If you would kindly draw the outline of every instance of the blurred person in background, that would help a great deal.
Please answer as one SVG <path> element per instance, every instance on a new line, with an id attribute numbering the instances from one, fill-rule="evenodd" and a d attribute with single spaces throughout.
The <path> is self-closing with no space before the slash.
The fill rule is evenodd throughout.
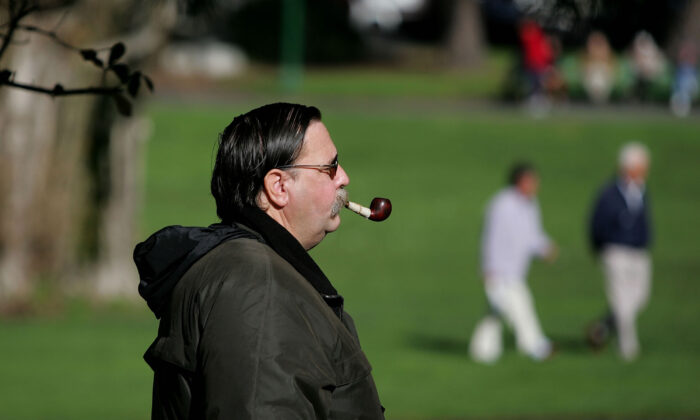
<path id="1" fill-rule="evenodd" d="M 589 343 L 596 348 L 602 347 L 613 333 L 617 332 L 620 353 L 625 360 L 632 360 L 636 358 L 640 350 L 637 334 L 636 323 L 637 314 L 645 307 L 649 297 L 651 284 L 651 260 L 648 252 L 651 236 L 649 204 L 646 188 L 646 179 L 650 162 L 647 148 L 640 143 L 632 142 L 623 146 L 619 155 L 619 175 L 602 188 L 597 198 L 594 206 L 589 229 L 591 246 L 600 258 L 605 276 L 605 289 L 610 312 L 600 320 L 594 322 L 589 328 L 587 334 Z"/>
<path id="2" fill-rule="evenodd" d="M 546 36 L 549 44 L 550 44 L 552 52 L 552 63 L 545 72 L 543 85 L 546 93 L 551 100 L 555 102 L 561 102 L 567 100 L 568 88 L 566 81 L 559 67 L 563 56 L 563 49 L 561 41 L 555 34 L 550 34 Z"/>
<path id="3" fill-rule="evenodd" d="M 343 299 L 307 252 L 340 226 L 340 212 L 346 201 L 345 187 L 350 180 L 338 161 L 338 153 L 316 107 L 279 103 L 258 108 L 235 118 L 222 132 L 210 186 L 221 222 L 205 228 L 165 227 L 137 246 L 134 255 L 141 279 L 139 291 L 160 321 L 157 337 L 144 356 L 154 372 L 152 417 L 174 419 L 224 418 L 229 419 L 356 419 L 384 419 L 369 363 L 361 348 L 352 319 L 343 309 Z"/>
<path id="4" fill-rule="evenodd" d="M 678 53 L 676 64 L 673 88 L 672 94 L 670 100 L 670 107 L 675 116 L 684 117 L 689 115 L 692 107 L 692 103 L 698 93 L 699 89 L 697 73 L 697 68 L 698 54 L 696 45 L 692 40 L 686 39 L 681 44 Z"/>
<path id="5" fill-rule="evenodd" d="M 586 47 L 583 59 L 583 83 L 587 96 L 593 103 L 598 104 L 606 103 L 608 100 L 613 87 L 615 76 L 615 72 L 614 57 L 607 39 L 603 33 L 598 31 L 594 31 L 587 37 Z"/>
<path id="6" fill-rule="evenodd" d="M 482 235 L 481 250 L 482 273 L 486 296 L 492 312 L 478 322 L 470 342 L 470 354 L 474 360 L 487 363 L 493 362 L 499 358 L 502 352 L 502 321 L 506 322 L 514 331 L 518 349 L 535 360 L 544 360 L 551 355 L 553 348 L 551 342 L 544 334 L 535 311 L 533 300 L 526 278 L 531 259 L 536 256 L 552 262 L 557 257 L 557 248 L 543 230 L 539 206 L 536 197 L 539 186 L 539 178 L 533 166 L 528 163 L 520 163 L 513 166 L 508 177 L 509 185 L 494 196 L 487 207 Z"/>
<path id="7" fill-rule="evenodd" d="M 522 57 L 522 64 L 525 77 L 528 84 L 528 106 L 533 114 L 539 115 L 548 111 L 550 103 L 545 91 L 547 79 L 550 72 L 553 71 L 554 57 L 555 52 L 549 38 L 545 33 L 541 26 L 535 21 L 531 19 L 524 19 L 520 24 L 518 30 L 521 45 Z"/>
<path id="8" fill-rule="evenodd" d="M 666 59 L 663 53 L 658 46 L 651 34 L 645 31 L 640 31 L 635 37 L 633 41 L 631 54 L 633 67 L 635 75 L 635 88 L 636 94 L 639 99 L 649 99 L 652 93 L 652 88 L 656 85 L 662 83 L 666 69 Z"/>

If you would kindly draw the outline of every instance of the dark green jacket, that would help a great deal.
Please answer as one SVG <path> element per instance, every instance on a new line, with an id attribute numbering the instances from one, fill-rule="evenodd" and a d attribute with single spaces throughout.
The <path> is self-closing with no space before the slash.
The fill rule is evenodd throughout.
<path id="1" fill-rule="evenodd" d="M 196 261 L 176 283 L 163 310 L 158 335 L 144 357 L 154 371 L 153 418 L 231 419 L 384 419 L 369 364 L 360 346 L 355 328 L 349 315 L 341 311 L 339 317 L 320 293 L 289 263 L 258 238 L 240 237 L 225 241 Z"/>

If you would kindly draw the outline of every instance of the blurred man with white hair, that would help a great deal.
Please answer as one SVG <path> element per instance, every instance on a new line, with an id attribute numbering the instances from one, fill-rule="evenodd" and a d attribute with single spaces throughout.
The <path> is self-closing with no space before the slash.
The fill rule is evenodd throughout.
<path id="1" fill-rule="evenodd" d="M 651 283 L 651 263 L 648 251 L 651 236 L 649 207 L 645 184 L 650 162 L 649 153 L 646 147 L 640 143 L 632 142 L 623 146 L 619 155 L 619 174 L 616 179 L 604 187 L 598 196 L 590 222 L 590 237 L 592 248 L 600 256 L 606 280 L 606 291 L 610 312 L 605 318 L 592 324 L 588 331 L 589 342 L 596 347 L 602 346 L 613 332 L 617 332 L 620 352 L 624 359 L 631 360 L 636 358 L 640 350 L 636 327 L 636 317 L 648 301 Z"/>

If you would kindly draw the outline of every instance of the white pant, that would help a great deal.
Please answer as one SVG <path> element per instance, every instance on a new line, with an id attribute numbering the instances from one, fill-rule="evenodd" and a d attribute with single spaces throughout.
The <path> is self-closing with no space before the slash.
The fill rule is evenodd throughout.
<path id="1" fill-rule="evenodd" d="M 543 333 L 535 311 L 532 297 L 529 289 L 524 279 L 500 278 L 489 278 L 485 284 L 486 294 L 490 304 L 496 310 L 498 315 L 488 315 L 478 323 L 473 333 L 470 343 L 470 354 L 475 360 L 486 363 L 495 361 L 502 354 L 502 330 L 501 319 L 508 323 L 515 333 L 518 350 L 537 360 L 542 360 L 551 354 L 551 343 Z"/>
<path id="2" fill-rule="evenodd" d="M 614 315 L 618 334 L 620 353 L 625 359 L 634 359 L 639 352 L 639 346 L 636 328 L 636 318 L 640 310 L 644 308 L 649 298 L 651 282 L 651 263 L 647 251 L 619 245 L 612 245 L 605 248 L 602 254 L 602 261 L 606 279 L 606 292 L 609 304 Z"/>

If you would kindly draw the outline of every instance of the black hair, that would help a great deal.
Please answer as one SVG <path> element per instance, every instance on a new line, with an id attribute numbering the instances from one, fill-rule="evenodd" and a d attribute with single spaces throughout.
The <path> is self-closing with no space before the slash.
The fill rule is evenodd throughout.
<path id="1" fill-rule="evenodd" d="M 321 113 L 316 107 L 285 103 L 275 103 L 260 107 L 238 116 L 231 122 L 219 136 L 217 155 L 211 181 L 211 192 L 215 199 L 219 218 L 225 223 L 231 223 L 245 206 L 257 206 L 256 199 L 262 187 L 264 177 L 272 168 L 292 164 L 301 152 L 305 131 L 313 120 L 321 121 Z"/>
<path id="2" fill-rule="evenodd" d="M 535 167 L 530 162 L 526 162 L 517 162 L 511 166 L 508 176 L 508 184 L 512 186 L 517 185 L 523 176 L 527 174 L 532 174 L 536 173 Z"/>

